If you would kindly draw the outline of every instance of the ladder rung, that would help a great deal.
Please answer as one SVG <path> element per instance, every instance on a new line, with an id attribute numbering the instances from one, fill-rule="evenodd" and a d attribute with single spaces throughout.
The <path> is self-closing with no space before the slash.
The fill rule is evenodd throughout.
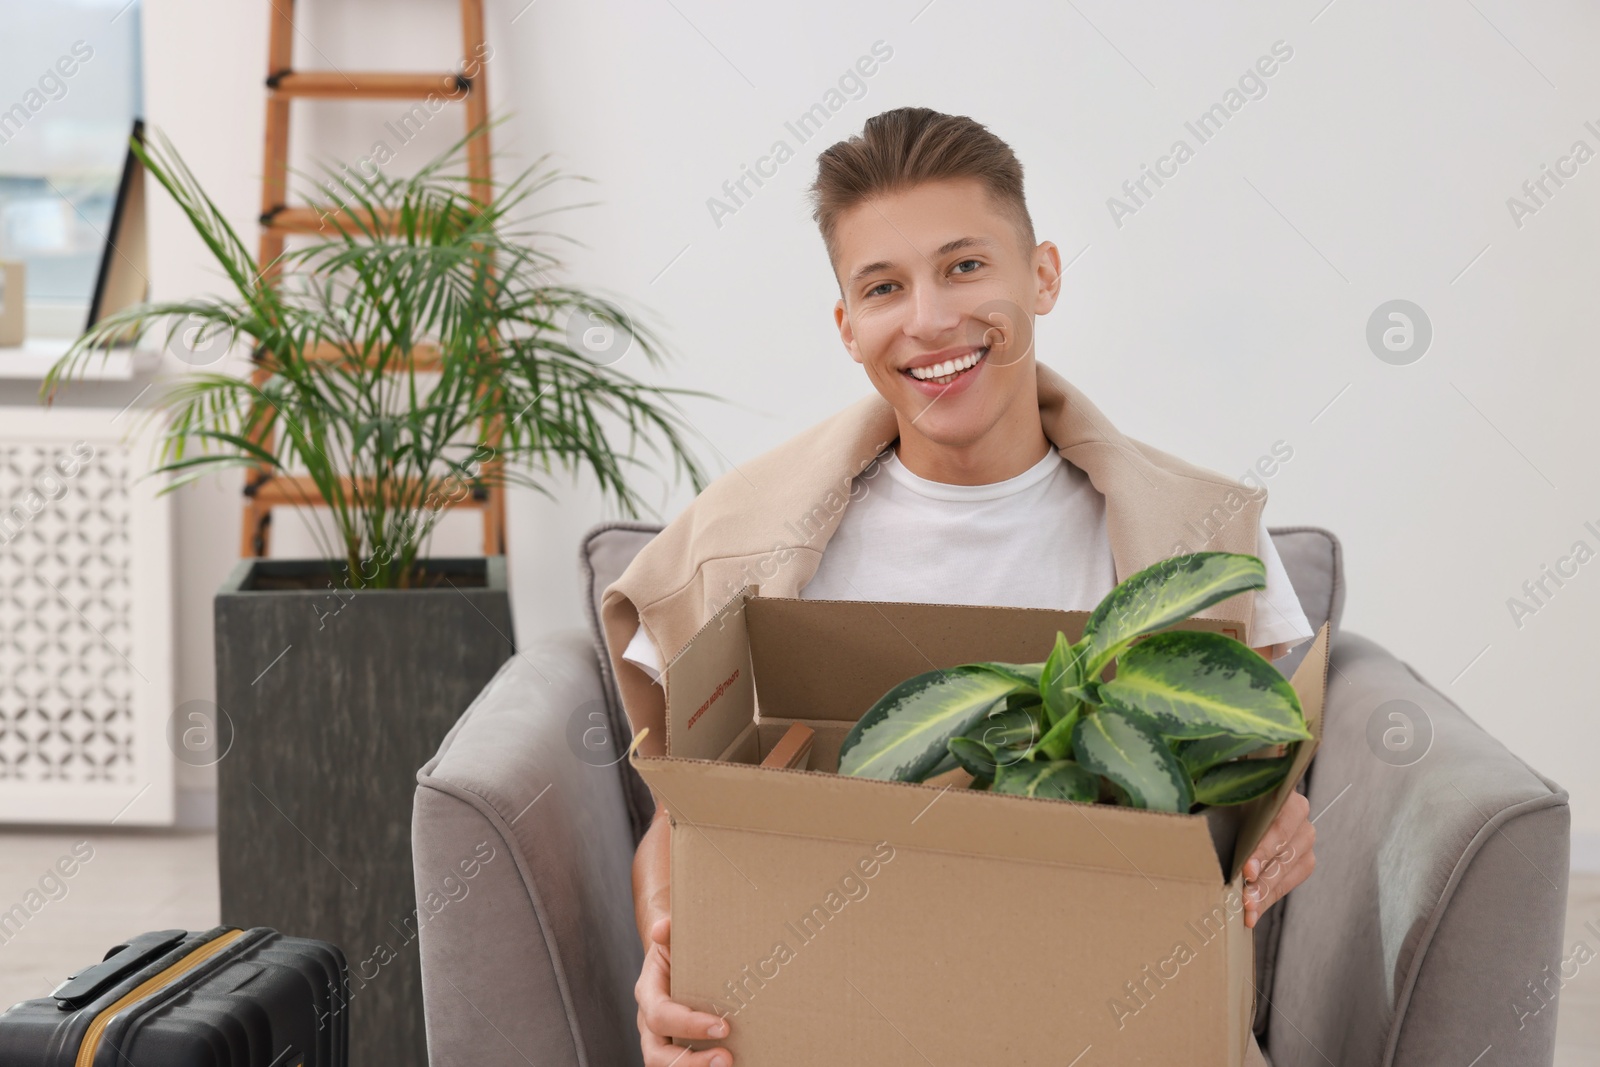
<path id="1" fill-rule="evenodd" d="M 471 80 L 457 74 L 414 74 L 381 72 L 285 71 L 267 78 L 267 87 L 275 93 L 283 96 L 307 98 L 380 98 L 425 99 L 434 93 L 457 99 L 471 90 Z"/>
<path id="2" fill-rule="evenodd" d="M 314 505 L 322 503 L 321 492 L 309 476 L 271 475 L 264 480 L 246 487 L 246 495 L 253 497 L 259 506 L 304 506 L 308 497 Z M 446 506 L 476 508 L 488 507 L 489 495 L 486 490 L 476 493 L 469 491 L 464 493 L 458 490 Z M 350 490 L 350 479 L 345 478 L 340 481 L 348 498 Z"/>
<path id="3" fill-rule="evenodd" d="M 366 232 L 340 208 L 325 213 L 319 208 L 307 206 L 281 206 L 260 217 L 260 223 L 265 228 L 283 233 L 314 234 L 331 228 L 358 234 Z M 394 211 L 381 210 L 376 213 L 379 232 L 392 232 L 395 227 Z M 364 214 L 361 223 L 370 223 L 371 217 Z"/>

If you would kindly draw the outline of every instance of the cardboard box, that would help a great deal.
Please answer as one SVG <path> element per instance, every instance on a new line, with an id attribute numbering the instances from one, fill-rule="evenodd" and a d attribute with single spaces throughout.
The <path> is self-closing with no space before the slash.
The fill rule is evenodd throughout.
<path id="1" fill-rule="evenodd" d="M 1288 779 L 1275 792 L 1248 805 L 1181 815 L 836 775 L 838 750 L 850 726 L 888 689 L 913 674 L 972 661 L 1042 662 L 1060 630 L 1077 641 L 1089 613 L 974 606 L 761 597 L 748 585 L 696 635 L 667 671 L 667 755 L 629 757 L 671 814 L 672 997 L 730 1019 L 730 1036 L 720 1042 L 679 1042 L 695 1049 L 725 1044 L 740 1067 L 834 1064 L 1021 1063 L 1242 1065 L 1254 1004 L 1252 931 L 1243 925 L 1240 869 L 1303 772 L 1317 742 L 1302 742 Z M 1329 631 L 1325 624 L 1292 679 L 1314 737 L 1320 738 Z M 809 771 L 758 765 L 796 721 L 815 730 Z M 1240 624 L 1194 618 L 1171 628 L 1240 633 Z"/>

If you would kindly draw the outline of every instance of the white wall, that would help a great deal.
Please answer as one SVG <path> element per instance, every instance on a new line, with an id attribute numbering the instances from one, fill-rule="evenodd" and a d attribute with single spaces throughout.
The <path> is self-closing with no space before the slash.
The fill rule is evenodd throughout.
<path id="1" fill-rule="evenodd" d="M 575 279 L 607 286 L 660 313 L 683 357 L 668 374 L 634 363 L 640 377 L 714 392 L 732 402 L 687 404 L 707 439 L 700 453 L 719 472 L 776 444 L 871 388 L 831 329 L 834 283 L 802 196 L 818 151 L 882 109 L 913 103 L 977 117 L 1014 146 L 1025 165 L 1036 228 L 1073 259 L 1061 304 L 1039 329 L 1040 356 L 1083 388 L 1128 433 L 1222 472 L 1240 473 L 1282 439 L 1295 453 L 1270 481 L 1269 522 L 1325 524 L 1343 539 L 1348 570 L 1347 628 L 1382 642 L 1534 766 L 1572 791 L 1575 831 L 1600 855 L 1600 786 L 1591 767 L 1600 736 L 1586 675 L 1600 604 L 1600 561 L 1587 564 L 1534 616 L 1514 625 L 1506 601 L 1581 538 L 1600 550 L 1600 490 L 1592 432 L 1600 161 L 1589 163 L 1519 228 L 1505 201 L 1579 139 L 1600 150 L 1594 51 L 1600 16 L 1586 5 L 1308 3 L 1133 7 L 1106 2 L 958 4 L 954 0 L 767 5 L 490 0 L 492 102 L 513 120 L 498 134 L 502 174 L 545 151 L 598 186 L 559 186 L 549 204 L 601 198 L 605 205 L 557 216 L 554 224 L 591 246 L 569 254 Z M 252 226 L 260 167 L 265 5 L 148 0 L 149 117 L 169 133 L 240 228 Z M 520 639 L 581 620 L 574 550 L 580 532 L 610 514 L 588 482 L 560 489 L 561 506 L 521 493 L 511 509 L 515 601 Z M 454 47 L 453 3 L 301 4 L 308 16 L 298 62 L 358 69 L 441 65 Z M 233 495 L 218 487 L 188 493 L 180 509 L 179 700 L 210 694 L 210 594 L 235 558 L 238 516 Z M 1279 39 L 1294 49 L 1266 85 L 1137 212 L 1115 225 L 1106 201 L 1185 130 Z M 394 107 L 303 104 L 297 149 L 353 158 L 368 151 Z M 1422 305 L 1436 332 L 1427 356 L 1406 367 L 1380 362 L 1363 339 L 1368 315 L 1393 297 Z M 159 203 L 154 268 L 158 290 L 171 295 L 211 285 L 197 246 Z M 783 124 L 815 103 L 879 39 L 894 53 L 812 141 L 801 145 Z M 800 153 L 719 228 L 705 201 L 781 138 Z M 653 491 L 669 517 L 690 498 L 681 485 Z"/>

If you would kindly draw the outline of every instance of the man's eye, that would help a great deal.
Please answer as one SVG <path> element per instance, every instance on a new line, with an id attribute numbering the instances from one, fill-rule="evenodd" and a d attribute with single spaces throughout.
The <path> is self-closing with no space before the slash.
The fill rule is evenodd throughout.
<path id="1" fill-rule="evenodd" d="M 975 268 L 982 265 L 980 260 L 972 259 L 968 259 L 962 261 L 956 265 L 958 268 L 967 264 L 973 264 Z M 973 271 L 959 271 L 959 273 L 970 273 Z"/>
<path id="2" fill-rule="evenodd" d="M 884 295 L 879 292 L 894 283 L 885 282 L 878 285 L 869 290 L 865 295 L 868 297 L 879 295 Z"/>

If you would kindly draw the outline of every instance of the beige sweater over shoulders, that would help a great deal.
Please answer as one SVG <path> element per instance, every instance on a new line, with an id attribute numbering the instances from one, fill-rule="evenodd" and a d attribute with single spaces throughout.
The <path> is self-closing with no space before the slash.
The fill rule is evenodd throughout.
<path id="1" fill-rule="evenodd" d="M 893 407 L 875 392 L 716 479 L 640 551 L 622 575 L 602 592 L 601 620 L 613 674 L 634 733 L 651 728 L 639 751 L 647 756 L 664 754 L 664 690 L 621 654 L 641 624 L 667 661 L 662 680 L 670 689 L 670 663 L 690 639 L 745 584 L 759 585 L 760 596 L 795 597 L 817 571 L 822 551 L 850 501 L 851 481 L 899 436 Z M 1106 522 L 1118 582 L 1163 558 L 1200 550 L 1257 554 L 1257 533 L 1267 493 L 1121 434 L 1081 392 L 1045 364 L 1036 363 L 1041 426 L 1066 460 L 1085 471 L 1106 500 Z M 1253 594 L 1241 592 L 1197 614 L 1203 618 L 1236 620 L 1245 626 L 1244 642 L 1253 645 Z"/>

